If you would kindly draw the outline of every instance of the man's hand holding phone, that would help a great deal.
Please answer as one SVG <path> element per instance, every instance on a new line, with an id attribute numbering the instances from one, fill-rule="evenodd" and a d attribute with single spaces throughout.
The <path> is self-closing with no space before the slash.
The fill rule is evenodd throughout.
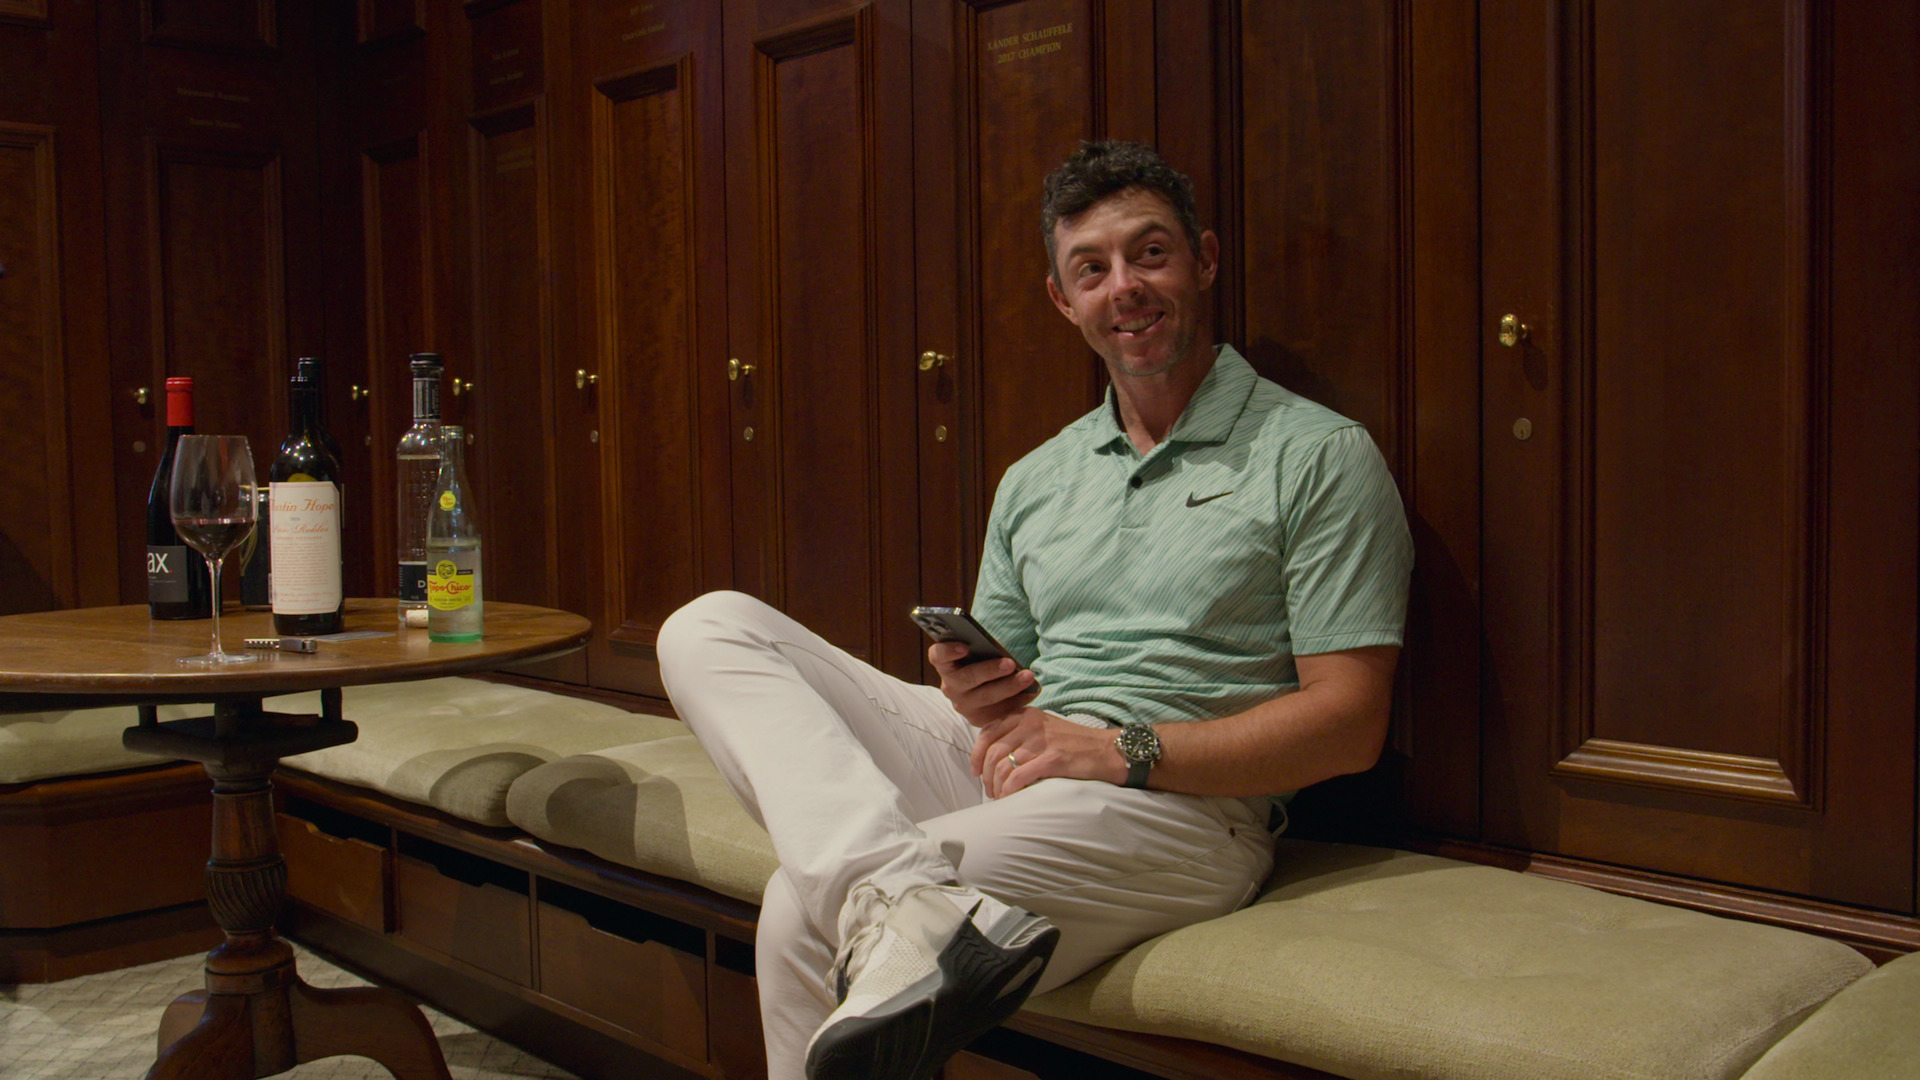
<path id="1" fill-rule="evenodd" d="M 983 727 L 1024 707 L 1038 694 L 1034 674 L 1007 657 L 963 664 L 968 653 L 966 645 L 955 642 L 937 642 L 928 649 L 929 660 L 941 678 L 941 689 L 961 715 L 976 727 Z"/>
<path id="2" fill-rule="evenodd" d="M 998 642 L 961 609 L 922 607 L 913 610 L 913 618 L 934 641 L 927 656 L 941 679 L 941 689 L 961 715 L 977 727 L 983 727 L 1021 709 L 1039 693 L 1034 673 L 1019 666 Z"/>

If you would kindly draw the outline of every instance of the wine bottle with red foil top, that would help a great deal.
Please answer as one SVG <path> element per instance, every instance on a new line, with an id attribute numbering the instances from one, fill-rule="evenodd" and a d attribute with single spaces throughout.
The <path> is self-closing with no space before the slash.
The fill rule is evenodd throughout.
<path id="1" fill-rule="evenodd" d="M 164 448 L 150 489 L 146 523 L 148 601 L 151 618 L 170 620 L 208 618 L 211 613 L 211 593 L 206 563 L 188 548 L 177 532 L 170 514 L 171 479 L 180 436 L 194 433 L 193 379 L 178 376 L 166 379 L 167 434 Z"/>
<path id="2" fill-rule="evenodd" d="M 292 428 L 270 470 L 270 590 L 275 633 L 284 636 L 311 636 L 340 632 L 343 622 L 341 466 L 322 422 L 318 359 L 300 358 L 290 385 Z"/>

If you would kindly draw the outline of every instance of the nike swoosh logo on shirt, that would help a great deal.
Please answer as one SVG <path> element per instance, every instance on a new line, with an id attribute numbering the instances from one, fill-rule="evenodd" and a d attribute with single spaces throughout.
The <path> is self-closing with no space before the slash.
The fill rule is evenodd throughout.
<path id="1" fill-rule="evenodd" d="M 1220 498 L 1223 498 L 1234 493 L 1233 491 L 1226 492 L 1202 498 L 1196 498 L 1190 493 L 1186 503 L 1187 508 L 1196 507 Z"/>

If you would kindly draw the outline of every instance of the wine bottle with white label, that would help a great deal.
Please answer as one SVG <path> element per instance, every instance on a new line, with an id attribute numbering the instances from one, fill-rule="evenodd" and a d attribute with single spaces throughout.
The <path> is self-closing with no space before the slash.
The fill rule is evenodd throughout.
<path id="1" fill-rule="evenodd" d="M 320 361 L 312 356 L 298 360 L 290 388 L 292 428 L 270 470 L 270 591 L 275 633 L 284 636 L 308 636 L 340 632 L 343 624 L 341 465 L 323 425 L 320 397 Z"/>
<path id="2" fill-rule="evenodd" d="M 194 433 L 193 398 L 193 379 L 179 376 L 166 378 L 167 435 L 164 449 L 150 490 L 146 524 L 146 561 L 150 618 L 167 620 L 206 618 L 211 614 L 210 588 L 206 562 L 191 551 L 180 537 L 170 515 L 171 480 L 180 436 Z"/>
<path id="3" fill-rule="evenodd" d="M 428 628 L 430 640 L 448 642 L 481 641 L 483 629 L 483 598 L 480 530 L 464 468 L 464 434 L 461 426 L 442 426 L 441 463 L 435 494 L 429 510 L 426 535 Z"/>

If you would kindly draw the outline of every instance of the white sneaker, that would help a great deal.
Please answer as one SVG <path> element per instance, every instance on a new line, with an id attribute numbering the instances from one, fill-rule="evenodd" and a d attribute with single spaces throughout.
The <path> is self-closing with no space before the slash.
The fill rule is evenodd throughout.
<path id="1" fill-rule="evenodd" d="M 834 969 L 841 1002 L 809 1043 L 805 1071 L 810 1080 L 930 1080 L 953 1054 L 1015 1013 L 1031 992 L 1058 942 L 1059 932 L 1044 919 L 961 886 L 921 886 L 891 902 L 871 884 L 861 883 L 850 898 L 842 920 L 862 923 L 843 946 Z"/>

